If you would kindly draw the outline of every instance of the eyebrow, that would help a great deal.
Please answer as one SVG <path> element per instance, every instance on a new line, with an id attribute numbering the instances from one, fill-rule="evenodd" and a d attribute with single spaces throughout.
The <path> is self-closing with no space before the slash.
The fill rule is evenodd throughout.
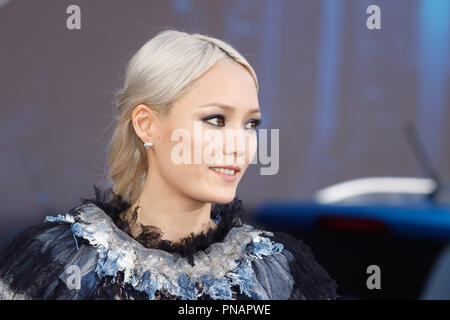
<path id="1" fill-rule="evenodd" d="M 207 107 L 211 107 L 216 106 L 227 110 L 231 110 L 236 109 L 236 108 L 226 104 L 214 102 L 213 103 L 209 103 L 204 105 L 199 106 L 199 108 Z M 261 113 L 261 112 L 259 108 L 254 108 L 249 111 L 248 114 L 253 113 Z"/>

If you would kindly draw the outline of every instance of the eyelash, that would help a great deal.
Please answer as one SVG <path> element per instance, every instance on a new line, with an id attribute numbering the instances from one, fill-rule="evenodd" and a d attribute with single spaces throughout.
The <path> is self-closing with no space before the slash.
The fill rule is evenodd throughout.
<path id="1" fill-rule="evenodd" d="M 202 119 L 204 121 L 214 126 L 225 126 L 225 124 L 223 125 L 214 124 L 210 122 L 209 121 L 209 120 L 214 119 L 219 119 L 223 121 L 221 122 L 225 122 L 225 116 L 224 116 L 220 114 L 216 114 L 214 115 L 208 116 Z M 251 130 L 256 130 L 256 129 L 260 124 L 261 120 L 259 119 L 253 119 L 248 122 L 249 123 L 254 123 L 254 128 L 245 128 Z"/>

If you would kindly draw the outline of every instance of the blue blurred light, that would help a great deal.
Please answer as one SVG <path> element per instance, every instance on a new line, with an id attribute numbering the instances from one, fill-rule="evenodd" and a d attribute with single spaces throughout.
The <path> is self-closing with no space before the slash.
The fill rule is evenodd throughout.
<path id="1" fill-rule="evenodd" d="M 442 142 L 442 130 L 444 130 L 445 123 L 440 123 L 445 117 L 446 108 L 448 108 L 445 103 L 448 87 L 449 57 L 449 33 L 450 1 L 446 0 L 422 0 L 420 5 L 418 41 L 419 49 L 418 61 L 419 67 L 419 104 L 418 121 L 420 130 L 425 136 L 425 141 L 430 147 L 430 154 L 436 159 L 440 158 Z"/>

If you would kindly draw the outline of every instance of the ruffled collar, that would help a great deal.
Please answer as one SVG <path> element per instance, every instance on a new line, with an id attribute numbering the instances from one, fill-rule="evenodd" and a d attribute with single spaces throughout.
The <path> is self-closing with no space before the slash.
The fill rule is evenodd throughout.
<path id="1" fill-rule="evenodd" d="M 84 204 L 92 203 L 104 211 L 113 221 L 116 226 L 130 236 L 147 248 L 152 248 L 161 250 L 172 253 L 176 253 L 188 259 L 189 263 L 193 264 L 193 255 L 197 252 L 205 249 L 214 243 L 223 241 L 225 237 L 232 228 L 242 226 L 244 219 L 242 209 L 242 201 L 237 195 L 230 203 L 224 204 L 213 203 L 211 209 L 211 219 L 217 224 L 216 228 L 197 234 L 192 234 L 176 242 L 167 241 L 162 239 L 162 234 L 159 228 L 152 226 L 144 226 L 137 221 L 137 207 L 133 212 L 128 214 L 126 220 L 124 213 L 128 211 L 131 206 L 129 202 L 125 201 L 121 196 L 114 193 L 111 188 L 103 190 L 93 185 L 95 196 L 91 198 L 81 198 L 81 202 Z"/>
<path id="2" fill-rule="evenodd" d="M 258 281 L 252 266 L 251 261 L 282 252 L 283 244 L 274 242 L 267 236 L 273 236 L 271 232 L 260 230 L 246 223 L 231 227 L 222 241 L 212 243 L 203 250 L 198 250 L 192 254 L 192 264 L 179 254 L 175 254 L 155 248 L 147 248 L 119 228 L 114 222 L 114 218 L 95 203 L 88 201 L 82 205 L 69 211 L 65 215 L 51 216 L 46 217 L 46 221 L 50 222 L 69 223 L 76 241 L 77 237 L 87 240 L 96 249 L 98 256 L 95 272 L 102 278 L 112 276 L 114 281 L 119 274 L 123 274 L 125 283 L 132 285 L 136 291 L 145 292 L 150 299 L 154 299 L 157 291 L 163 291 L 183 299 L 197 299 L 204 294 L 214 299 L 234 299 L 234 286 L 241 293 L 253 299 L 268 299 L 268 294 L 265 287 Z M 224 206 L 215 207 L 213 218 L 220 218 L 219 225 L 227 217 L 220 211 Z M 205 238 L 209 241 L 213 241 L 213 236 Z M 107 204 L 104 200 L 98 204 Z M 221 229 L 214 229 L 214 233 Z M 193 242 L 197 240 L 192 236 Z M 109 211 L 110 214 L 117 211 Z"/>

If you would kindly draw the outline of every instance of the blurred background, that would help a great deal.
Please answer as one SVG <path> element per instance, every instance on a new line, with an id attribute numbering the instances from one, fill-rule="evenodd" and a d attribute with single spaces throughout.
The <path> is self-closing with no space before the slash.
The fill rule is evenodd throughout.
<path id="1" fill-rule="evenodd" d="M 450 179 L 450 102 L 449 88 L 450 60 L 450 0 L 216 0 L 50 1 L 0 0 L 0 222 L 0 245 L 27 226 L 42 220 L 45 215 L 60 213 L 78 204 L 81 197 L 93 197 L 93 185 L 106 186 L 106 150 L 114 125 L 114 92 L 121 87 L 125 64 L 141 45 L 165 28 L 208 34 L 228 42 L 244 55 L 256 70 L 260 83 L 260 104 L 263 115 L 262 128 L 279 129 L 280 145 L 279 172 L 275 175 L 260 175 L 260 165 L 251 165 L 237 190 L 249 216 L 257 224 L 292 233 L 310 245 L 318 260 L 338 282 L 338 292 L 346 299 L 387 298 L 394 299 L 450 297 L 443 284 L 450 283 L 447 244 L 450 239 L 450 212 L 447 186 Z M 68 30 L 66 7 L 77 4 L 81 10 L 81 30 Z M 366 25 L 368 6 L 374 4 L 381 8 L 381 29 L 369 30 Z M 377 264 L 381 271 L 381 289 L 368 289 L 366 267 Z"/>

